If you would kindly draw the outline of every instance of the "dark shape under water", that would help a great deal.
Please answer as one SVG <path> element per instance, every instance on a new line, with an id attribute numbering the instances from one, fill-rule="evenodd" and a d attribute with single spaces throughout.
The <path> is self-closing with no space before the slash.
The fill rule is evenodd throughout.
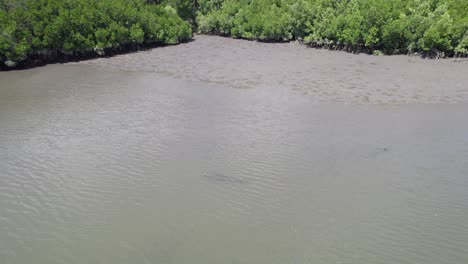
<path id="1" fill-rule="evenodd" d="M 245 184 L 248 182 L 247 181 L 238 177 L 226 175 L 219 173 L 215 173 L 211 174 L 205 174 L 204 177 L 210 181 L 218 183 L 231 184 Z"/>
<path id="2" fill-rule="evenodd" d="M 388 147 L 380 147 L 378 148 L 377 148 L 372 152 L 368 155 L 370 156 L 368 157 L 375 158 L 379 156 L 390 151 L 390 148 Z"/>

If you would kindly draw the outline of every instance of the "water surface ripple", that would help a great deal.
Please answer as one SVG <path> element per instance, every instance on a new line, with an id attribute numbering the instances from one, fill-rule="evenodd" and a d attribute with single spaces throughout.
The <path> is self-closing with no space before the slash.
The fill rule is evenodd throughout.
<path id="1" fill-rule="evenodd" d="M 176 72 L 167 60 L 157 55 L 187 48 L 183 45 L 110 58 L 65 65 L 51 65 L 30 70 L 0 73 L 0 264 L 109 263 L 266 263 L 350 263 L 415 264 L 468 263 L 468 104 L 417 104 L 399 105 L 316 103 L 316 98 L 286 87 L 272 86 L 265 79 L 268 69 L 252 85 L 253 89 L 233 89 L 225 86 L 230 77 L 217 84 L 196 80 L 210 77 L 204 70 L 190 69 L 197 66 L 188 58 L 199 56 L 190 52 L 178 54 L 186 59 L 171 62 L 183 69 L 180 74 L 192 72 L 193 77 L 160 73 L 158 62 L 167 66 L 166 70 Z M 240 41 L 233 49 L 241 53 L 253 52 L 245 47 L 269 47 L 280 54 L 290 52 L 290 43 L 277 46 Z M 435 69 L 442 67 L 446 75 L 461 81 L 459 73 L 443 62 L 419 62 L 408 67 Z M 229 65 L 221 69 L 219 64 L 213 67 L 214 76 L 227 76 Z M 198 50 L 197 42 L 215 42 L 209 36 L 190 43 Z M 369 71 L 357 76 L 377 82 Z M 421 102 L 432 102 L 428 94 L 420 95 Z M 374 60 L 396 60 L 406 64 L 400 58 L 370 58 Z M 349 71 L 357 71 L 365 66 L 349 65 Z M 423 82 L 434 86 L 432 73 Z M 330 91 L 338 89 L 331 78 Z M 400 69 L 396 68 L 388 71 L 399 75 Z M 220 47 L 231 40 L 220 39 Z M 257 48 L 258 56 L 268 56 Z M 382 88 L 391 85 L 381 80 Z M 330 63 L 338 58 L 331 54 Z M 294 77 L 283 80 L 295 82 Z M 142 58 L 142 65 L 134 64 Z"/>

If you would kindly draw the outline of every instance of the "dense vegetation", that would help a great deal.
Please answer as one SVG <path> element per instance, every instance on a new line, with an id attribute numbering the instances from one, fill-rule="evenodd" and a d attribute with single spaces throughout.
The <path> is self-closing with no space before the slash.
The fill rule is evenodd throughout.
<path id="1" fill-rule="evenodd" d="M 78 56 L 85 54 L 103 54 L 107 51 L 132 49 L 151 43 L 174 44 L 191 38 L 192 29 L 198 27 L 199 32 L 225 35 L 234 37 L 267 41 L 276 41 L 303 40 L 310 45 L 380 53 L 420 52 L 431 55 L 468 55 L 468 0 L 197 0 L 0 0 L 0 65 L 5 64 L 11 66 L 32 57 L 47 54 Z"/>
<path id="2" fill-rule="evenodd" d="M 386 53 L 399 53 L 411 51 L 418 51 L 428 54 L 444 54 L 451 55 L 468 53 L 468 1 L 464 0 L 200 0 L 197 20 L 200 32 L 228 35 L 233 37 L 269 41 L 286 41 L 294 39 L 304 39 L 306 43 L 319 46 L 340 47 L 352 50 L 382 51 Z"/>
<path id="3" fill-rule="evenodd" d="M 28 56 L 53 51 L 64 54 L 76 55 L 95 52 L 100 55 L 107 49 L 123 49 L 145 43 L 155 43 L 172 44 L 189 39 L 192 35 L 190 24 L 179 17 L 175 9 L 167 5 L 155 5 L 142 0 L 0 0 L 0 60 L 12 66 L 19 61 L 25 60 Z"/>

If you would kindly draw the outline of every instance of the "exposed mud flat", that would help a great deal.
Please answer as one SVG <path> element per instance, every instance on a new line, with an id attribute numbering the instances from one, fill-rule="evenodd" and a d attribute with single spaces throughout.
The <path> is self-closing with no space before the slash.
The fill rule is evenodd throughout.
<path id="1" fill-rule="evenodd" d="M 382 57 L 363 54 L 352 54 L 344 52 L 313 49 L 297 43 L 264 43 L 213 36 L 198 35 L 193 42 L 174 46 L 169 46 L 131 54 L 80 62 L 80 64 L 91 64 L 108 69 L 131 71 L 157 72 L 189 80 L 198 80 L 245 88 L 264 87 L 268 88 L 293 89 L 318 102 L 336 102 L 374 104 L 438 103 L 456 103 L 468 100 L 468 61 L 451 59 L 437 60 L 430 60 L 399 55 Z"/>

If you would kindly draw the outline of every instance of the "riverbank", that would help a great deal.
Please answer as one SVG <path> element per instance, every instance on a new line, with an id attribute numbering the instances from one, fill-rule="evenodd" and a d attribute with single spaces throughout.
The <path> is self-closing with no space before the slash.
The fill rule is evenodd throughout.
<path id="1" fill-rule="evenodd" d="M 365 53 L 377 55 L 411 54 L 427 58 L 466 57 L 468 53 L 468 3 L 452 0 L 431 1 L 427 0 L 390 1 L 378 0 L 335 1 L 313 0 L 296 1 L 292 0 L 264 1 L 225 0 L 218 1 L 164 0 L 160 1 L 146 0 L 125 1 L 121 0 L 7 0 L 0 2 L 0 70 L 26 68 L 53 62 L 65 62 L 117 54 L 137 50 L 147 43 L 175 44 L 191 39 L 193 30 L 206 34 L 212 34 L 265 42 L 279 42 L 298 41 L 312 47 L 342 50 L 353 53 Z"/>
<path id="2" fill-rule="evenodd" d="M 259 46 L 265 45 L 277 45 L 282 48 L 285 45 L 299 45 L 310 49 L 312 53 L 316 52 L 331 51 L 327 54 L 337 53 L 331 56 L 341 55 L 347 57 L 346 53 L 362 56 L 369 55 L 374 57 L 379 56 L 390 57 L 394 56 L 401 57 L 406 57 L 410 61 L 425 61 L 430 64 L 428 61 L 433 60 L 444 63 L 449 62 L 462 62 L 467 61 L 467 54 L 458 54 L 457 57 L 441 57 L 442 55 L 435 53 L 428 52 L 426 53 L 422 52 L 410 54 L 395 51 L 395 54 L 385 54 L 377 52 L 364 46 L 351 46 L 342 44 L 314 42 L 304 42 L 303 40 L 291 41 L 275 41 L 255 40 L 244 38 L 234 38 L 225 34 L 196 34 L 190 39 L 182 39 L 179 43 L 173 44 L 169 44 L 161 42 L 141 43 L 133 43 L 123 44 L 119 46 L 100 49 L 88 49 L 76 51 L 50 50 L 46 50 L 32 53 L 28 55 L 26 59 L 6 65 L 8 63 L 0 63 L 0 71 L 5 71 L 27 69 L 48 64 L 75 62 L 101 58 L 109 58 L 114 56 L 121 55 L 143 51 L 149 51 L 153 49 L 182 44 L 190 43 L 196 40 L 212 38 L 229 39 L 227 42 L 239 43 L 244 42 L 257 42 Z M 186 62 L 192 64 L 197 62 Z M 196 45 L 195 49 L 200 49 Z M 208 45 L 207 49 L 212 48 Z M 222 57 L 223 53 L 218 55 Z"/>
<path id="3" fill-rule="evenodd" d="M 113 56 L 137 52 L 177 44 L 169 44 L 161 42 L 153 42 L 151 43 L 142 43 L 138 44 L 134 43 L 123 44 L 117 47 L 112 47 L 101 49 L 90 49 L 75 51 L 51 50 L 45 50 L 29 54 L 25 59 L 17 62 L 13 61 L 4 63 L 0 63 L 0 71 L 22 70 L 42 66 L 49 64 L 62 63 L 76 62 L 99 58 L 108 58 Z M 186 43 L 192 40 L 183 40 L 179 43 Z"/>
<path id="4" fill-rule="evenodd" d="M 10 1 L 0 1 L 0 65 L 3 69 L 14 68 L 22 68 L 51 62 L 77 60 L 126 52 L 156 43 L 167 44 L 176 44 L 190 39 L 193 34 L 189 22 L 182 19 L 174 8 L 170 6 L 151 3 L 144 0 L 127 1 L 119 0 L 29 0 L 20 1 L 12 0 Z"/>
<path id="5" fill-rule="evenodd" d="M 339 0 L 335 1 L 313 0 L 296 1 L 292 0 L 261 1 L 225 0 L 215 4 L 210 1 L 200 1 L 199 12 L 197 18 L 198 30 L 203 33 L 210 33 L 226 35 L 236 38 L 241 38 L 264 41 L 275 41 L 302 40 L 313 45 L 343 49 L 354 52 L 366 51 L 378 54 L 385 54 L 418 53 L 432 58 L 465 56 L 468 52 L 468 16 L 468 2 L 449 0 L 430 1 L 426 0 L 389 1 L 381 0 L 359 0 L 353 1 Z"/>

